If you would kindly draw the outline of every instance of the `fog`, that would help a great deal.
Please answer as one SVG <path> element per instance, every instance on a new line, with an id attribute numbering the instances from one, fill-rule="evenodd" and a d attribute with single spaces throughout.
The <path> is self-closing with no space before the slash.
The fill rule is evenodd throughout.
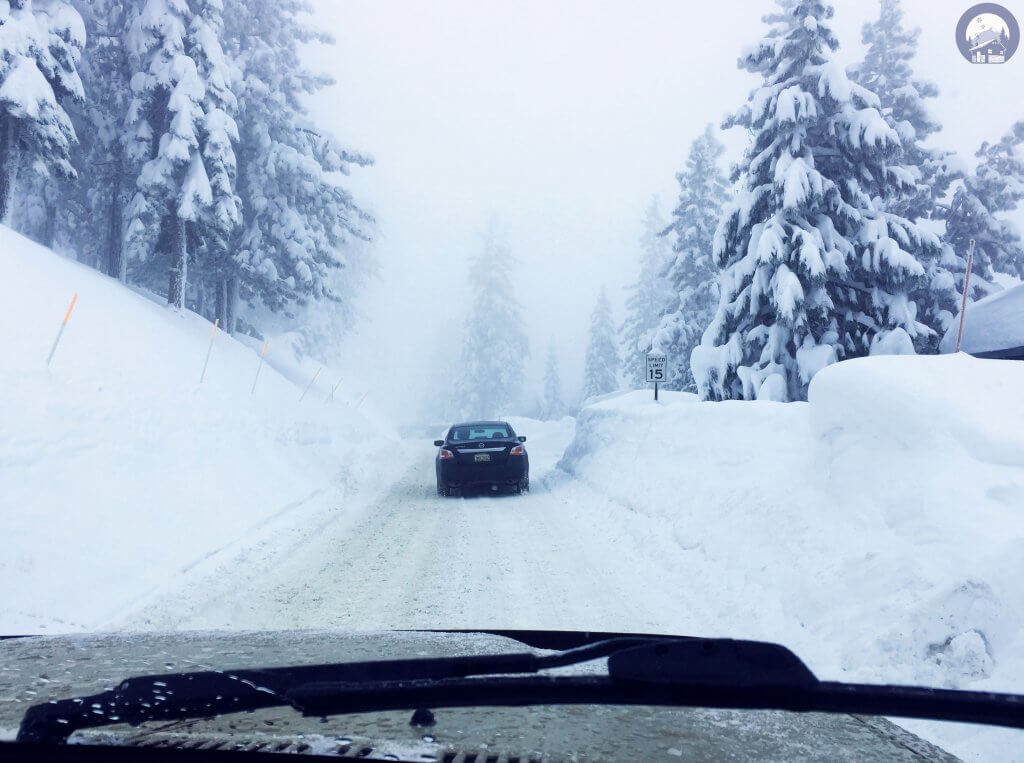
<path id="1" fill-rule="evenodd" d="M 580 382 L 590 313 L 600 286 L 607 285 L 620 321 L 625 287 L 634 279 L 642 214 L 655 194 L 666 217 L 672 209 L 677 189 L 674 177 L 692 141 L 708 122 L 715 124 L 742 104 L 757 79 L 736 68 L 738 54 L 763 34 L 760 16 L 775 5 L 747 0 L 721 0 L 707 4 L 669 0 L 618 2 L 518 0 L 514 3 L 461 0 L 316 0 L 316 25 L 335 36 L 337 45 L 309 49 L 310 65 L 335 77 L 337 85 L 311 103 L 312 111 L 349 144 L 375 156 L 376 166 L 353 174 L 349 187 L 379 218 L 379 236 L 375 246 L 383 269 L 360 303 L 366 318 L 343 345 L 348 373 L 373 387 L 374 402 L 401 422 L 417 419 L 428 370 L 440 353 L 457 357 L 466 300 L 466 262 L 477 246 L 478 232 L 492 212 L 502 220 L 511 250 L 520 261 L 515 289 L 526 311 L 532 351 L 528 367 L 528 399 L 536 397 L 549 339 L 560 349 L 566 398 L 575 399 Z M 942 95 L 931 106 L 945 130 L 932 142 L 957 151 L 969 162 L 982 140 L 994 140 L 1023 115 L 1014 100 L 1022 82 L 1020 59 L 1005 66 L 972 66 L 960 56 L 953 38 L 958 19 L 969 4 L 904 0 L 908 26 L 923 27 L 914 71 L 939 85 Z M 844 2 L 834 18 L 844 64 L 861 57 L 860 26 L 878 13 L 876 3 Z M 736 129 L 722 135 L 730 161 L 740 156 L 747 137 Z"/>

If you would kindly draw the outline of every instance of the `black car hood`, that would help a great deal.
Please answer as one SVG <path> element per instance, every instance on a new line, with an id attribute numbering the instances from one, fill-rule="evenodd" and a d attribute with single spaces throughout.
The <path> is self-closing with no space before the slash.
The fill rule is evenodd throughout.
<path id="1" fill-rule="evenodd" d="M 306 718 L 285 707 L 205 720 L 77 732 L 71 742 L 170 746 L 202 744 L 202 748 L 278 750 L 282 752 L 344 753 L 425 761 L 476 754 L 478 759 L 565 760 L 700 759 L 956 760 L 951 756 L 885 720 L 842 715 L 704 709 L 595 706 L 526 707 L 437 710 L 435 726 L 421 729 L 410 725 L 411 711 L 347 715 L 326 719 Z M 198 633 L 93 635 L 19 638 L 0 641 L 0 739 L 14 739 L 24 710 L 37 703 L 100 692 L 133 675 L 213 669 L 224 670 L 305 664 L 529 651 L 522 642 L 494 634 L 422 632 L 279 632 L 241 633 Z M 564 669 L 576 673 L 602 669 L 600 663 Z"/>

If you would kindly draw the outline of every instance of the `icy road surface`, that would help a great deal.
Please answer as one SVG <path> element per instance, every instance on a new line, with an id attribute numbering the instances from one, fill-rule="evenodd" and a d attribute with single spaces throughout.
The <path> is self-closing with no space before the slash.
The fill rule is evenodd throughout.
<path id="1" fill-rule="evenodd" d="M 528 496 L 437 497 L 430 439 L 405 441 L 390 455 L 411 465 L 395 484 L 365 505 L 332 507 L 305 517 L 304 526 L 272 527 L 247 550 L 210 559 L 185 576 L 183 586 L 115 624 L 129 628 L 161 629 L 420 628 L 532 628 L 686 632 L 686 619 L 678 617 L 687 583 L 657 564 L 654 549 L 640 547 L 606 521 L 609 511 L 621 513 L 623 523 L 644 520 L 552 469 L 571 436 L 571 424 L 530 440 L 532 491 Z"/>

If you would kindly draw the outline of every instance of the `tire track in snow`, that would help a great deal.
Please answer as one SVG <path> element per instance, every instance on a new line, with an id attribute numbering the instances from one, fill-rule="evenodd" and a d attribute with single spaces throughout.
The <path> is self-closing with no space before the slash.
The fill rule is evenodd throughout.
<path id="1" fill-rule="evenodd" d="M 655 551 L 625 529 L 640 517 L 564 474 L 538 481 L 530 495 L 441 498 L 434 494 L 432 460 L 420 448 L 415 462 L 392 486 L 360 507 L 342 511 L 326 505 L 311 510 L 304 526 L 281 529 L 239 554 L 209 565 L 205 575 L 194 575 L 181 589 L 126 619 L 129 627 L 155 629 L 262 629 L 329 628 L 360 630 L 400 628 L 523 628 L 676 632 L 688 622 L 687 580 L 680 569 L 663 558 L 662 542 Z"/>

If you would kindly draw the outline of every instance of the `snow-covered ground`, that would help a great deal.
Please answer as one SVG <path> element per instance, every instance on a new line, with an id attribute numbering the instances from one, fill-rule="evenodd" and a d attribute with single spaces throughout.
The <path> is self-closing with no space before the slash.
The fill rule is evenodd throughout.
<path id="1" fill-rule="evenodd" d="M 1016 283 L 967 306 L 961 346 L 963 352 L 980 353 L 1011 349 L 1024 346 L 1024 284 Z M 959 331 L 959 322 L 954 320 L 944 336 L 940 348 L 943 353 L 955 352 L 957 335 Z M 1009 283 L 1009 277 L 1003 276 L 1004 283 Z"/>
<path id="2" fill-rule="evenodd" d="M 250 395 L 257 359 L 254 344 L 217 335 L 205 382 L 198 384 L 211 326 L 193 315 L 177 313 L 0 228 L 0 266 L 17 276 L 0 282 L 0 315 L 6 345 L 0 370 L 0 536 L 0 631 L 11 633 L 108 629 L 254 628 L 549 628 L 663 632 L 773 639 L 791 646 L 823 677 L 1015 690 L 1024 686 L 1024 365 L 959 356 L 870 358 L 831 366 L 814 378 L 809 403 L 699 403 L 690 395 L 667 392 L 657 405 L 647 390 L 593 401 L 576 420 L 543 423 L 513 416 L 513 427 L 528 437 L 533 489 L 528 496 L 441 499 L 434 492 L 432 432 L 408 429 L 405 439 L 373 413 L 358 389 L 342 386 L 334 403 L 324 402 L 338 374 L 326 371 L 303 402 L 298 401 L 312 368 L 278 352 Z M 1024 747 L 1024 734 L 983 728 L 901 722 L 967 758 L 1008 760 Z M 80 298 L 50 369 L 44 359 L 73 292 Z"/>
<path id="3" fill-rule="evenodd" d="M 822 677 L 1013 691 L 1024 690 L 1024 433 L 1024 364 L 957 357 L 874 357 L 830 366 L 813 379 L 809 404 L 760 402 L 700 403 L 688 395 L 671 395 L 659 405 L 640 391 L 584 409 L 562 467 L 578 481 L 652 522 L 624 521 L 619 526 L 637 544 L 670 549 L 658 561 L 684 582 L 670 626 L 676 631 L 777 640 L 795 649 Z M 973 758 L 1007 760 L 1024 747 L 1024 734 L 976 727 L 907 723 L 953 751 Z"/>
<path id="4" fill-rule="evenodd" d="M 289 382 L 269 364 L 251 393 L 259 357 L 253 349 L 221 333 L 216 336 L 204 382 L 199 382 L 213 327 L 193 314 L 172 311 L 75 262 L 63 259 L 0 225 L 0 322 L 4 344 L 0 369 L 0 582 L 0 633 L 62 632 L 100 627 L 178 583 L 181 574 L 218 550 L 253 543 L 282 524 L 297 525 L 303 517 L 356 510 L 362 486 L 389 481 L 394 465 L 378 455 L 396 442 L 396 435 L 375 416 L 366 401 L 354 412 L 356 391 L 341 387 L 330 405 L 325 402 L 335 377 L 326 373 L 300 404 L 303 387 Z M 79 297 L 49 369 L 45 360 L 73 293 Z"/>

